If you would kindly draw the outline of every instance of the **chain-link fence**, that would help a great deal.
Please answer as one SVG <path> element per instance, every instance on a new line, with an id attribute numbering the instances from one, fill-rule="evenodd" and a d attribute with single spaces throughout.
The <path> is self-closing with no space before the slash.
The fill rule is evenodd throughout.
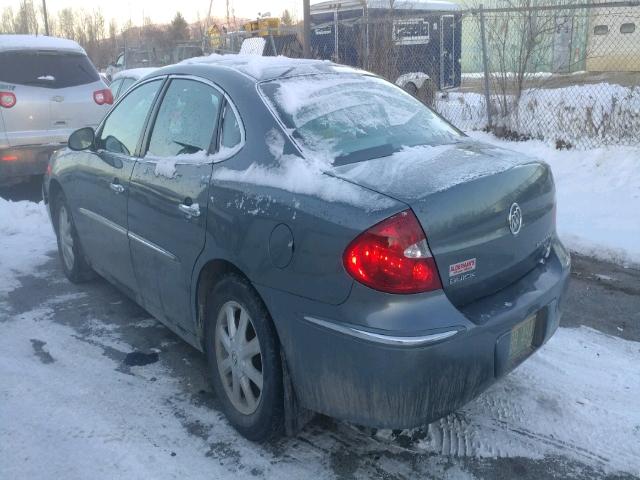
<path id="1" fill-rule="evenodd" d="M 554 143 L 560 148 L 590 148 L 610 144 L 640 145 L 640 1 L 626 2 L 530 6 L 530 0 L 510 0 L 509 7 L 462 9 L 452 3 L 433 1 L 434 9 L 418 2 L 392 2 L 394 9 L 382 1 L 334 0 L 311 6 L 311 55 L 372 71 L 405 88 L 463 130 L 491 130 L 500 136 L 516 139 L 540 139 Z M 227 33 L 212 39 L 212 47 L 219 52 L 242 52 L 269 55 L 303 56 L 301 28 L 279 27 L 268 31 Z"/>

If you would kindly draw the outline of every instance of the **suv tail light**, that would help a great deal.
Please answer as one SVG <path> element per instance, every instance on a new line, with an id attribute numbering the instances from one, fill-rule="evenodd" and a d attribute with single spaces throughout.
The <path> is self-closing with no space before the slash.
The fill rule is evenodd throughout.
<path id="1" fill-rule="evenodd" d="M 406 294 L 430 291 L 442 288 L 436 265 L 428 246 L 426 237 L 417 219 L 411 210 L 405 210 L 375 225 L 358 236 L 347 247 L 343 256 L 343 262 L 346 270 L 356 280 L 376 290 L 391 293 Z"/>
<path id="2" fill-rule="evenodd" d="M 12 92 L 0 91 L 0 107 L 8 108 L 12 108 L 17 102 L 16 95 Z"/>
<path id="3" fill-rule="evenodd" d="M 98 105 L 109 104 L 109 105 L 113 104 L 113 95 L 110 89 L 106 89 L 98 90 L 93 93 L 94 100 Z"/>

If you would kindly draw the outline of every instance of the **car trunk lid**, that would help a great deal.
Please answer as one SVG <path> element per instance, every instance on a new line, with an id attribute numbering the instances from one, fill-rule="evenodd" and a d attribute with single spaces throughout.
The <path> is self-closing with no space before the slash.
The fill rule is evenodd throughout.
<path id="1" fill-rule="evenodd" d="M 412 208 L 424 229 L 447 295 L 454 304 L 463 305 L 502 289 L 525 275 L 539 263 L 548 249 L 555 227 L 555 197 L 553 180 L 549 167 L 544 163 L 504 149 L 469 141 L 450 145 L 409 148 L 388 157 L 334 167 L 331 174 L 405 202 Z M 522 219 L 521 228 L 511 228 L 509 219 L 512 208 L 521 210 Z"/>

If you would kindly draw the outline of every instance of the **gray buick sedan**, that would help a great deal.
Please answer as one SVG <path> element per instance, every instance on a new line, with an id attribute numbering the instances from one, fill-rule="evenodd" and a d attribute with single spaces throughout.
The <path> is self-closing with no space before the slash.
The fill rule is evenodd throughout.
<path id="1" fill-rule="evenodd" d="M 549 167 L 539 160 L 473 141 L 401 89 L 372 74 L 328 62 L 228 55 L 207 57 L 160 69 L 141 80 L 120 98 L 97 129 L 84 128 L 70 135 L 69 148 L 52 157 L 44 188 L 65 274 L 74 283 L 98 274 L 114 284 L 182 338 L 207 355 L 210 379 L 229 422 L 247 438 L 260 441 L 297 429 L 310 411 L 372 427 L 407 428 L 433 421 L 462 406 L 531 355 L 556 331 L 569 275 L 570 257 L 556 235 L 554 182 Z"/>

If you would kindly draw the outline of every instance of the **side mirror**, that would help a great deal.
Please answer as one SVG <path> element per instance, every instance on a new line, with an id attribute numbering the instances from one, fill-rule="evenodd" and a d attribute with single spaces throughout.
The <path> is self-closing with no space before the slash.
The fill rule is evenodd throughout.
<path id="1" fill-rule="evenodd" d="M 80 129 L 73 132 L 69 138 L 68 143 L 68 147 L 72 150 L 76 151 L 80 151 L 85 150 L 93 146 L 95 138 L 95 133 L 92 127 L 86 127 Z"/>

